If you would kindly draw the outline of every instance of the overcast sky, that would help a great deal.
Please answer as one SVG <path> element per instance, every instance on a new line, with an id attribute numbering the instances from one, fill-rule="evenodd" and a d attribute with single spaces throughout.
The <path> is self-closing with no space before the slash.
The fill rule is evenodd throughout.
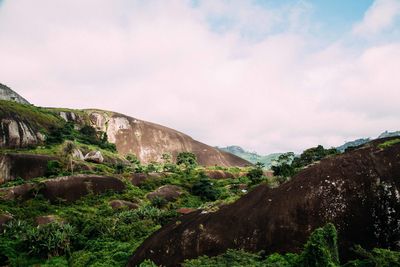
<path id="1" fill-rule="evenodd" d="M 198 140 L 214 146 L 239 145 L 249 150 L 264 153 L 283 151 L 298 151 L 315 145 L 334 146 L 359 137 L 376 136 L 384 130 L 400 130 L 400 0 L 337 0 L 333 1 L 317 0 L 232 1 L 126 0 L 0 0 L 0 82 L 6 84 L 36 105 L 78 108 L 98 108 L 116 111 L 173 128 L 188 134 Z"/>

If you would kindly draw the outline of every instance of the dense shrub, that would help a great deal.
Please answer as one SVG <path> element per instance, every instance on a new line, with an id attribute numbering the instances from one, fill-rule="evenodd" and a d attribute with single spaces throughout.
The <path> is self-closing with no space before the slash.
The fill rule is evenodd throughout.
<path id="1" fill-rule="evenodd" d="M 182 152 L 178 154 L 176 162 L 178 166 L 179 165 L 183 166 L 186 168 L 193 168 L 197 166 L 197 158 L 195 154 L 190 152 Z"/>
<path id="2" fill-rule="evenodd" d="M 213 184 L 209 178 L 202 173 L 199 174 L 200 178 L 193 186 L 191 190 L 192 194 L 198 196 L 202 199 L 208 201 L 214 201 L 219 197 L 220 193 L 217 189 L 214 188 Z"/>

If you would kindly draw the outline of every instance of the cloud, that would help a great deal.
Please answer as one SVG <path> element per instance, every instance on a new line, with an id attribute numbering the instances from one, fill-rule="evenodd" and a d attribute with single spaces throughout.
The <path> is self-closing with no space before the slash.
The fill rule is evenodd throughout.
<path id="1" fill-rule="evenodd" d="M 356 35 L 366 36 L 376 34 L 384 30 L 390 29 L 393 25 L 396 19 L 400 14 L 400 1 L 396 0 L 376 0 L 373 4 L 365 14 L 363 20 L 359 23 L 354 26 L 353 31 Z"/>
<path id="2" fill-rule="evenodd" d="M 400 111 L 396 101 L 399 97 L 400 79 L 394 71 L 400 69 L 399 42 L 387 43 L 355 49 L 345 45 L 347 40 L 339 40 L 326 46 L 319 45 L 318 36 L 310 36 L 308 29 L 312 23 L 308 16 L 312 7 L 297 2 L 280 7 L 262 7 L 250 1 L 205 1 L 194 7 L 190 1 L 108 1 L 104 0 L 70 1 L 37 0 L 34 4 L 28 0 L 4 1 L 0 9 L 0 71 L 2 82 L 9 85 L 36 105 L 81 108 L 95 107 L 116 111 L 178 129 L 205 143 L 219 146 L 236 144 L 263 153 L 292 150 L 298 151 L 317 144 L 336 145 L 356 137 L 377 135 L 384 130 L 395 130 L 400 124 Z M 216 27 L 214 18 L 222 18 L 223 29 Z"/>

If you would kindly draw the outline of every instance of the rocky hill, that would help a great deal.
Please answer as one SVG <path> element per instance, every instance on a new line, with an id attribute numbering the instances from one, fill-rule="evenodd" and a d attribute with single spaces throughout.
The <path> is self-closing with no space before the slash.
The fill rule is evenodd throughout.
<path id="1" fill-rule="evenodd" d="M 30 105 L 25 105 L 9 101 L 0 100 L 0 148 L 25 148 L 39 145 L 44 143 L 46 137 L 52 129 L 63 128 L 66 122 L 72 122 L 79 128 L 89 125 L 107 134 L 108 141 L 116 145 L 117 150 L 120 155 L 135 154 L 142 163 L 149 163 L 153 161 L 160 161 L 163 153 L 170 153 L 174 159 L 179 152 L 193 152 L 197 157 L 198 161 L 201 165 L 212 166 L 216 165 L 223 166 L 242 166 L 251 165 L 247 161 L 232 154 L 217 149 L 197 141 L 187 135 L 172 129 L 166 127 L 113 112 L 98 110 L 76 110 L 41 108 Z"/>
<path id="2" fill-rule="evenodd" d="M 5 85 L 0 83 L 0 100 L 5 100 L 14 101 L 18 103 L 25 104 L 29 104 L 29 102 L 11 89 Z"/>
<path id="3" fill-rule="evenodd" d="M 377 247 L 399 249 L 400 231 L 400 180 L 400 139 L 377 139 L 376 140 L 352 151 L 322 160 L 320 163 L 310 166 L 279 187 L 273 189 L 265 185 L 261 185 L 231 205 L 222 206 L 219 210 L 210 211 L 204 210 L 191 213 L 182 217 L 157 231 L 138 248 L 130 260 L 128 266 L 135 266 L 146 259 L 151 259 L 157 264 L 171 266 L 177 265 L 185 260 L 203 255 L 215 256 L 231 248 L 257 252 L 263 250 L 268 254 L 274 252 L 299 252 L 308 235 L 315 229 L 331 222 L 337 227 L 339 236 L 339 249 L 343 259 L 347 259 L 353 256 L 351 248 L 358 243 L 366 249 Z"/>

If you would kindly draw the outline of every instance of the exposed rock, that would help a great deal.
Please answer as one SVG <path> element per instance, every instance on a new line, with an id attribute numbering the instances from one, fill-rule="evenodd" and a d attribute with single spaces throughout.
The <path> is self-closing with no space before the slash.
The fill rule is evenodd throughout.
<path id="1" fill-rule="evenodd" d="M 77 175 L 75 176 L 71 176 L 61 177 L 53 179 L 49 179 L 37 184 L 27 184 L 6 188 L 0 188 L 0 199 L 5 200 L 24 200 L 32 198 L 37 194 L 40 194 L 52 202 L 62 201 L 69 202 L 75 201 L 89 194 L 99 194 L 111 190 L 117 192 L 121 192 L 126 188 L 123 182 L 117 178 L 108 176 L 88 175 Z"/>
<path id="2" fill-rule="evenodd" d="M 103 163 L 104 161 L 104 157 L 103 157 L 101 152 L 99 151 L 92 151 L 85 155 L 84 160 L 89 162 L 98 163 Z"/>
<path id="3" fill-rule="evenodd" d="M 130 210 L 136 209 L 140 206 L 138 204 L 123 200 L 113 200 L 109 203 L 112 208 L 112 209 L 117 210 L 117 209 L 126 208 Z"/>
<path id="4" fill-rule="evenodd" d="M 34 197 L 34 189 L 37 187 L 33 184 L 25 184 L 21 185 L 11 187 L 1 188 L 0 189 L 0 200 L 26 200 Z"/>
<path id="5" fill-rule="evenodd" d="M 165 185 L 160 187 L 153 192 L 149 193 L 147 196 L 148 199 L 151 200 L 157 197 L 163 198 L 168 201 L 174 201 L 178 199 L 178 198 L 182 193 L 180 187 L 173 185 Z"/>
<path id="6" fill-rule="evenodd" d="M 159 265 L 175 266 L 187 259 L 205 255 L 213 256 L 224 252 L 229 248 L 242 249 L 255 252 L 263 250 L 267 253 L 280 252 L 299 252 L 312 231 L 330 222 L 334 223 L 338 230 L 339 249 L 343 261 L 352 257 L 351 248 L 357 243 L 367 249 L 378 247 L 397 249 L 400 238 L 400 144 L 396 144 L 383 150 L 378 147 L 376 142 L 362 148 L 337 156 L 325 159 L 301 172 L 280 187 L 271 189 L 266 185 L 261 185 L 231 205 L 222 206 L 216 212 L 198 211 L 190 213 L 179 218 L 180 224 L 173 222 L 156 232 L 139 247 L 130 260 L 128 266 L 135 266 L 147 258 Z"/>
<path id="7" fill-rule="evenodd" d="M 44 181 L 40 187 L 39 192 L 41 194 L 47 199 L 53 202 L 58 200 L 62 200 L 67 202 L 71 202 L 79 199 L 82 197 L 91 193 L 94 194 L 99 194 L 111 190 L 118 192 L 122 192 L 125 188 L 124 183 L 120 180 L 114 177 L 93 175 L 78 175 L 72 176 L 60 177 L 55 179 L 51 179 Z"/>
<path id="8" fill-rule="evenodd" d="M 47 169 L 47 165 L 50 160 L 57 160 L 57 158 L 45 155 L 29 154 L 9 153 L 11 154 L 0 155 L 0 184 L 13 180 L 19 177 L 25 180 L 27 180 L 38 177 L 45 176 Z"/>
<path id="9" fill-rule="evenodd" d="M 73 154 L 72 152 L 72 157 L 75 159 L 82 160 L 86 159 L 85 158 L 81 150 L 79 149 L 74 149 Z"/>
<path id="10" fill-rule="evenodd" d="M 184 214 L 188 214 L 197 210 L 193 208 L 180 208 L 178 209 L 177 210 L 178 213 L 183 215 Z"/>
<path id="11" fill-rule="evenodd" d="M 0 147 L 7 148 L 17 148 L 33 146 L 43 143 L 44 138 L 42 134 L 37 131 L 27 122 L 15 119 L 7 118 L 0 118 Z"/>
<path id="12" fill-rule="evenodd" d="M 13 216 L 11 214 L 7 213 L 3 213 L 1 214 L 0 215 L 0 231 L 1 231 L 4 225 L 13 219 Z"/>
<path id="13" fill-rule="evenodd" d="M 55 222 L 63 223 L 63 220 L 59 217 L 56 215 L 46 215 L 44 216 L 39 216 L 35 218 L 35 223 L 38 225 L 44 225 Z"/>
<path id="14" fill-rule="evenodd" d="M 226 171 L 220 170 L 206 170 L 205 173 L 209 178 L 214 179 L 232 179 L 237 177 L 231 173 Z"/>
<path id="15" fill-rule="evenodd" d="M 119 153 L 123 155 L 132 154 L 136 155 L 142 163 L 149 163 L 153 161 L 160 161 L 163 153 L 171 153 L 174 159 L 181 152 L 192 152 L 196 154 L 199 164 L 207 166 L 212 166 L 216 165 L 223 166 L 243 166 L 250 165 L 250 163 L 234 155 L 199 142 L 184 134 L 166 127 L 152 123 L 140 120 L 124 115 L 116 113 L 98 110 L 86 110 L 89 116 L 91 123 L 97 130 L 106 132 L 108 137 L 108 142 L 115 143 Z"/>
<path id="16" fill-rule="evenodd" d="M 12 101 L 23 104 L 30 104 L 29 102 L 14 91 L 7 86 L 3 84 L 0 83 L 0 100 L 5 100 Z"/>
<path id="17" fill-rule="evenodd" d="M 145 181 L 154 180 L 159 180 L 165 177 L 165 175 L 161 173 L 151 173 L 147 174 L 143 173 L 133 173 L 132 175 L 131 182 L 133 185 L 138 186 L 142 185 Z"/>

